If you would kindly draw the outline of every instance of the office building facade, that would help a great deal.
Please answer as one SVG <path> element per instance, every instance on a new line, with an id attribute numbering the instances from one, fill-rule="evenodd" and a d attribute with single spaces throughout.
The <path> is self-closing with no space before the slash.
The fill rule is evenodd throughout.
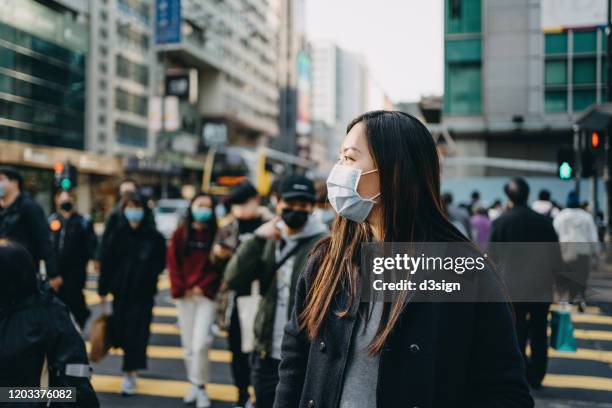
<path id="1" fill-rule="evenodd" d="M 605 77 L 605 38 L 603 28 L 596 23 L 570 27 L 557 23 L 550 25 L 548 15 L 568 14 L 569 21 L 576 17 L 570 10 L 562 11 L 557 0 L 445 0 L 445 49 L 444 124 L 457 142 L 458 155 L 481 156 L 555 162 L 556 146 L 572 144 L 572 125 L 577 117 L 592 104 L 603 101 Z M 513 173 L 492 168 L 457 169 L 459 173 L 477 175 L 504 175 Z"/>

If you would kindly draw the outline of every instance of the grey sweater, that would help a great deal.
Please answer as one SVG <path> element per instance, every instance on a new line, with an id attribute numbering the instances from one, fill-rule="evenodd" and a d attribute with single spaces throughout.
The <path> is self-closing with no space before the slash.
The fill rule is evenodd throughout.
<path id="1" fill-rule="evenodd" d="M 374 408 L 377 406 L 376 401 L 376 394 L 379 365 L 379 355 L 371 357 L 368 353 L 368 346 L 375 336 L 381 319 L 384 303 L 380 302 L 376 302 L 369 304 L 372 309 L 370 318 L 366 325 L 366 315 L 360 312 L 358 316 L 352 341 L 350 347 L 339 408 Z"/>

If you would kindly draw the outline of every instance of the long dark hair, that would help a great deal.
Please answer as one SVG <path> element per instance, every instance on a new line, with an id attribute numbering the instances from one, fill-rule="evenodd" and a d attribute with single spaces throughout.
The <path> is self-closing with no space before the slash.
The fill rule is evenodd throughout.
<path id="1" fill-rule="evenodd" d="M 347 134 L 357 123 L 363 123 L 370 153 L 378 170 L 380 190 L 379 204 L 382 223 L 382 240 L 386 242 L 464 242 L 468 239 L 457 230 L 447 218 L 440 197 L 440 164 L 436 146 L 429 131 L 417 118 L 402 112 L 381 110 L 366 113 L 356 118 L 348 125 Z M 337 216 L 332 229 L 331 237 L 319 243 L 315 250 L 324 253 L 308 294 L 305 307 L 300 316 L 301 326 L 312 340 L 321 329 L 325 315 L 332 305 L 335 294 L 342 289 L 348 291 L 348 303 L 343 309 L 334 311 L 340 317 L 347 315 L 357 299 L 359 252 L 360 244 L 372 240 L 372 231 L 367 223 L 360 224 Z M 382 318 L 375 337 L 368 348 L 370 354 L 379 353 L 403 310 L 407 295 L 405 291 L 393 305 L 385 304 Z"/>
<path id="2" fill-rule="evenodd" d="M 24 247 L 17 243 L 0 238 L 0 312 L 4 309 L 9 308 L 17 302 L 24 299 L 29 296 L 38 292 L 37 280 L 33 262 L 31 256 Z"/>
<path id="3" fill-rule="evenodd" d="M 215 237 L 218 226 L 214 210 L 216 202 L 213 196 L 204 192 L 198 192 L 190 201 L 189 206 L 179 228 L 181 228 L 182 235 L 182 239 L 181 241 L 182 245 L 180 248 L 176 247 L 177 253 L 176 252 L 177 258 L 181 263 L 184 257 L 188 256 L 191 252 L 190 243 L 195 232 L 193 226 L 194 219 L 191 208 L 196 200 L 201 197 L 207 197 L 211 200 L 213 215 L 205 224 L 208 239 L 206 243 L 208 249 L 211 247 Z"/>

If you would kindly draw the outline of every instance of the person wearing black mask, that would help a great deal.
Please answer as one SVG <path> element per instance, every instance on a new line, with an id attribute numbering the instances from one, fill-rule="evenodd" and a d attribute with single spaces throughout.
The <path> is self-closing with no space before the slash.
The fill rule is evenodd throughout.
<path id="1" fill-rule="evenodd" d="M 15 242 L 0 239 L 0 387 L 41 387 L 41 374 L 45 358 L 48 364 L 48 386 L 53 387 L 75 387 L 76 402 L 53 402 L 50 407 L 98 407 L 99 403 L 90 381 L 91 370 L 89 364 L 85 344 L 72 323 L 67 307 L 48 291 L 42 292 L 39 288 L 32 258 L 24 247 Z M 42 403 L 0 403 L 0 406 L 35 407 L 48 406 Z"/>
<path id="2" fill-rule="evenodd" d="M 63 190 L 56 193 L 55 200 L 57 211 L 49 217 L 49 225 L 52 243 L 58 266 L 63 283 L 58 292 L 58 296 L 69 308 L 79 326 L 82 330 L 90 313 L 86 304 L 83 292 L 85 285 L 87 273 L 87 265 L 90 259 L 94 258 L 97 242 L 97 237 L 94 231 L 92 220 L 78 213 L 75 206 L 75 198 L 72 193 Z"/>
<path id="3" fill-rule="evenodd" d="M 259 227 L 251 238 L 243 243 L 227 265 L 224 275 L 224 283 L 230 288 L 249 286 L 252 281 L 259 280 L 260 292 L 263 297 L 258 310 L 254 328 L 255 340 L 254 349 L 251 359 L 251 377 L 255 392 L 258 408 L 269 408 L 273 406 L 276 386 L 278 382 L 278 367 L 281 357 L 280 352 L 283 332 L 293 307 L 293 296 L 297 279 L 304 267 L 311 248 L 328 233 L 327 226 L 311 215 L 314 209 L 315 193 L 313 182 L 304 176 L 294 175 L 283 180 L 280 187 L 280 201 L 276 204 L 277 217 Z"/>

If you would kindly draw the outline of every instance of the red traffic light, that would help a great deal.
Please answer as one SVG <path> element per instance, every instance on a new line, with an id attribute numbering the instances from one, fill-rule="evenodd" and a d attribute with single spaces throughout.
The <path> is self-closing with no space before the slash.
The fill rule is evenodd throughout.
<path id="1" fill-rule="evenodd" d="M 594 148 L 598 148 L 600 144 L 600 136 L 598 132 L 592 132 L 591 137 L 591 147 Z"/>

